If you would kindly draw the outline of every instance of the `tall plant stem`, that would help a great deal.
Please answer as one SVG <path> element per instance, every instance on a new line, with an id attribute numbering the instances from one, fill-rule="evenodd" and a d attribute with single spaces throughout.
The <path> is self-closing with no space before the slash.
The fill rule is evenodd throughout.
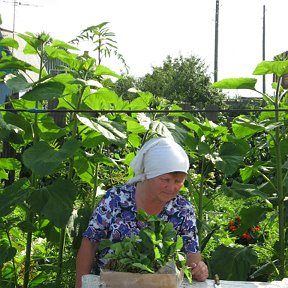
<path id="1" fill-rule="evenodd" d="M 279 271 L 280 273 L 280 277 L 283 279 L 285 276 L 285 223 L 284 218 L 285 220 L 284 207 L 284 195 L 283 191 L 282 174 L 282 167 L 281 155 L 280 146 L 279 142 L 276 148 L 276 157 L 277 161 L 276 166 L 277 181 L 278 193 L 278 213 L 279 229 L 279 248 L 278 255 L 280 262 L 280 267 Z M 278 138 L 279 140 L 279 128 L 276 128 L 276 142 Z"/>
<path id="2" fill-rule="evenodd" d="M 26 245 L 24 271 L 24 281 L 23 288 L 27 288 L 29 283 L 30 270 L 31 258 L 32 238 L 33 234 L 32 232 L 28 232 L 27 234 Z M 39 140 L 38 131 L 38 114 L 36 113 L 34 117 L 33 130 L 33 142 L 34 146 Z M 35 214 L 32 210 L 28 208 L 27 217 L 26 217 L 29 223 L 33 223 L 34 219 L 34 214 Z M 31 178 L 31 186 L 35 188 L 36 188 L 37 184 L 37 180 L 36 176 L 32 173 Z M 37 110 L 39 104 L 37 100 L 35 106 Z"/>
<path id="3" fill-rule="evenodd" d="M 62 228 L 61 227 L 60 236 L 59 250 L 58 257 L 57 273 L 56 280 L 56 285 L 60 287 L 62 275 L 63 262 L 63 258 L 65 247 L 66 230 L 66 226 Z M 73 172 L 74 160 L 72 157 L 69 161 L 68 175 L 67 179 L 71 180 L 73 176 Z"/>
<path id="4" fill-rule="evenodd" d="M 18 285 L 18 281 L 15 262 L 15 258 L 14 256 L 12 260 L 13 267 L 14 279 L 16 287 Z M 8 228 L 6 229 L 5 230 L 9 243 L 10 247 L 13 247 L 11 239 Z M 0 280 L 1 278 L 2 267 L 0 264 Z"/>
<path id="5" fill-rule="evenodd" d="M 276 127 L 275 134 L 275 145 L 276 167 L 277 190 L 278 206 L 278 220 L 279 224 L 278 228 L 279 244 L 278 257 L 280 262 L 280 266 L 279 273 L 282 280 L 285 276 L 285 225 L 284 218 L 285 220 L 284 209 L 284 198 L 282 174 L 282 160 L 280 142 L 280 127 Z M 280 101 L 279 96 L 279 92 L 280 78 L 278 82 L 278 86 L 276 91 L 275 106 L 275 119 L 276 123 L 279 122 L 279 103 Z"/>
<path id="6" fill-rule="evenodd" d="M 58 265 L 57 270 L 56 285 L 58 287 L 60 287 L 62 275 L 63 261 L 63 257 L 65 246 L 66 231 L 66 227 L 65 227 L 61 229 L 60 234 L 60 240 L 58 258 Z"/>
<path id="7" fill-rule="evenodd" d="M 23 287 L 26 288 L 28 287 L 29 281 L 30 268 L 31 258 L 32 239 L 32 232 L 28 232 L 27 234 L 26 243 L 26 251 L 24 269 L 24 282 Z M 27 220 L 31 223 L 33 223 L 34 217 L 34 212 L 30 211 L 28 213 Z"/>
<path id="8" fill-rule="evenodd" d="M 198 230 L 199 244 L 201 248 L 202 237 L 202 233 L 203 213 L 203 204 L 204 186 L 204 159 L 201 163 L 201 175 L 200 182 L 198 206 L 198 219 L 199 221 Z"/>
<path id="9" fill-rule="evenodd" d="M 98 180 L 99 164 L 100 163 L 97 163 L 95 168 L 94 179 L 94 183 L 93 196 L 91 204 L 91 208 L 93 209 L 95 207 L 96 203 L 97 194 Z M 100 147 L 100 153 L 101 155 L 104 147 L 104 143 L 102 143 Z"/>
<path id="10" fill-rule="evenodd" d="M 66 226 L 62 228 L 61 229 L 60 236 L 60 240 L 58 258 L 58 263 L 56 281 L 56 286 L 60 288 L 62 275 L 63 261 L 63 257 L 65 248 L 66 230 Z M 77 113 L 73 113 L 72 115 L 73 127 L 71 137 L 71 139 L 76 139 L 78 127 L 77 128 L 78 122 L 76 114 Z M 68 180 L 72 180 L 73 176 L 74 166 L 74 157 L 71 157 L 69 160 L 68 173 L 67 178 Z M 76 109 L 79 109 L 82 97 L 82 94 L 84 90 L 79 89 L 78 94 L 78 101 Z"/>
<path id="11" fill-rule="evenodd" d="M 61 227 L 60 236 L 59 250 L 58 257 L 57 275 L 56 278 L 56 285 L 60 287 L 62 275 L 63 262 L 63 258 L 65 247 L 66 230 L 66 226 L 62 228 Z M 68 174 L 67 178 L 70 180 L 72 179 L 73 175 L 74 158 L 70 158 L 69 163 Z"/>

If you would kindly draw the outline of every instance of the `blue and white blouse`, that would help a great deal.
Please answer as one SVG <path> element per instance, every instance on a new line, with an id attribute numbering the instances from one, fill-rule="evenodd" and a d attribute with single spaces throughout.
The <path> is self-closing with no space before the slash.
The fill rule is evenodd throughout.
<path id="1" fill-rule="evenodd" d="M 144 223 L 136 219 L 137 212 L 135 199 L 136 183 L 113 187 L 108 190 L 94 211 L 91 217 L 87 229 L 82 235 L 92 241 L 99 242 L 104 239 L 108 239 L 114 242 L 120 241 L 126 237 L 128 237 L 133 234 L 138 234 L 140 229 L 144 227 Z M 171 222 L 178 235 L 182 236 L 183 242 L 183 252 L 187 253 L 191 252 L 194 253 L 199 252 L 199 247 L 196 224 L 196 216 L 192 204 L 182 196 L 178 194 L 166 204 L 162 211 L 158 215 L 159 218 Z M 99 256 L 99 265 L 102 266 L 105 261 L 101 261 L 101 257 L 102 259 L 108 251 L 106 250 L 102 250 Z"/>

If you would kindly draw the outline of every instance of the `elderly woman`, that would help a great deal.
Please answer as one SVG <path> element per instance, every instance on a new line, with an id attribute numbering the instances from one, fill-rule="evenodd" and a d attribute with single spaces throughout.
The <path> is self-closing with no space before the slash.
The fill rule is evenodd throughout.
<path id="1" fill-rule="evenodd" d="M 208 269 L 206 265 L 202 260 L 199 248 L 196 224 L 196 217 L 192 204 L 178 193 L 185 180 L 189 167 L 189 159 L 182 147 L 172 140 L 167 138 L 153 138 L 144 144 L 130 164 L 134 171 L 135 176 L 126 184 L 109 189 L 94 211 L 91 218 L 87 229 L 83 234 L 83 239 L 77 256 L 76 271 L 76 288 L 81 287 L 81 279 L 82 275 L 90 273 L 94 262 L 95 255 L 98 250 L 99 243 L 104 239 L 109 239 L 115 241 L 119 241 L 133 234 L 137 234 L 141 228 L 136 219 L 137 210 L 142 209 L 149 214 L 155 214 L 162 219 L 173 223 L 174 228 L 183 239 L 183 250 L 187 255 L 187 264 L 191 267 L 194 280 L 205 281 L 208 276 Z M 100 267 L 104 265 L 103 258 L 104 249 L 97 257 L 97 265 Z"/>

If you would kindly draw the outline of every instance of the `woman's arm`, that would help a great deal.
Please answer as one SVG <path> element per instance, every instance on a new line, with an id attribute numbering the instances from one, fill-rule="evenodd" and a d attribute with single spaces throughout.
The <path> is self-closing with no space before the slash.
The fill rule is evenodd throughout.
<path id="1" fill-rule="evenodd" d="M 203 262 L 201 254 L 199 252 L 197 253 L 193 253 L 191 252 L 187 254 L 187 265 L 191 267 L 192 273 L 192 277 L 197 281 L 205 281 L 208 277 L 208 269 L 207 265 Z"/>
<path id="2" fill-rule="evenodd" d="M 97 251 L 99 244 L 98 242 L 91 241 L 87 238 L 83 238 L 81 244 L 80 248 L 77 255 L 76 264 L 76 281 L 75 288 L 81 288 L 82 284 L 81 286 L 82 275 L 89 274 L 91 271 L 96 251 Z"/>

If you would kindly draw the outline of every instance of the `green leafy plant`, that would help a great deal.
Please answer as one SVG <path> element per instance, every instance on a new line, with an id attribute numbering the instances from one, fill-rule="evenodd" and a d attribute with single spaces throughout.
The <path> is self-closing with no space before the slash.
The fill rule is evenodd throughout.
<path id="1" fill-rule="evenodd" d="M 271 96 L 256 90 L 257 79 L 253 78 L 234 78 L 224 79 L 211 85 L 213 88 L 226 89 L 248 89 L 253 90 L 261 94 L 266 104 L 258 119 L 255 121 L 248 117 L 240 116 L 233 120 L 232 128 L 236 137 L 249 141 L 253 136 L 262 133 L 266 142 L 255 143 L 255 149 L 262 152 L 261 156 L 242 169 L 240 173 L 242 180 L 245 184 L 256 178 L 261 179 L 261 185 L 257 185 L 250 186 L 250 191 L 255 191 L 273 207 L 275 212 L 273 216 L 272 221 L 276 218 L 278 223 L 278 240 L 274 248 L 276 257 L 279 261 L 279 278 L 283 279 L 287 273 L 287 248 L 285 247 L 287 242 L 287 217 L 285 212 L 287 209 L 287 178 L 288 174 L 287 169 L 287 145 L 288 141 L 287 136 L 287 91 L 283 84 L 283 77 L 288 74 L 288 60 L 282 61 L 264 61 L 258 64 L 253 73 L 255 75 L 261 75 L 274 74 L 276 82 L 271 85 L 275 90 L 275 95 Z M 268 150 L 269 152 L 269 157 L 263 157 Z"/>
<path id="2" fill-rule="evenodd" d="M 1 157 L 0 162 L 0 252 L 0 287 L 38 287 L 42 285 L 49 287 L 71 286 L 75 272 L 75 256 L 84 230 L 101 193 L 130 176 L 128 166 L 137 148 L 144 142 L 155 135 L 173 138 L 183 146 L 190 156 L 191 166 L 186 189 L 183 193 L 193 202 L 197 215 L 200 246 L 206 261 L 210 266 L 211 276 L 217 272 L 222 279 L 246 280 L 265 275 L 264 281 L 287 276 L 287 240 L 288 142 L 287 89 L 281 86 L 284 75 L 288 74 L 287 61 L 264 62 L 258 65 L 253 74 L 260 75 L 273 73 L 276 77 L 275 96 L 263 95 L 263 112 L 249 112 L 229 120 L 229 126 L 223 119 L 224 127 L 202 118 L 198 112 L 172 112 L 181 110 L 181 103 L 169 104 L 168 100 L 154 96 L 160 93 L 129 91 L 134 96 L 125 101 L 114 92 L 113 79 L 124 79 L 103 65 L 105 58 L 118 54 L 113 37 L 104 22 L 99 25 L 88 27 L 76 39 L 80 41 L 92 41 L 97 59 L 80 52 L 73 42 L 67 43 L 51 38 L 44 33 L 37 35 L 30 33 L 17 35 L 26 42 L 23 54 L 33 54 L 39 61 L 37 67 L 23 61 L 4 51 L 0 58 L 0 82 L 6 85 L 14 93 L 23 92 L 20 98 L 11 97 L 1 105 L 0 124 Z M 234 243 L 236 236 L 240 236 L 250 227 L 255 227 L 259 222 L 265 234 L 257 243 L 244 247 Z M 214 84 L 213 88 L 255 89 L 256 78 L 225 79 Z M 236 215 L 241 216 L 241 224 L 233 234 L 227 232 L 227 223 Z M 20 49 L 17 41 L 10 38 L 0 39 L 0 45 L 14 49 Z M 47 68 L 50 62 L 56 62 L 58 74 L 53 73 Z M 163 247 L 152 243 L 157 248 L 151 257 L 156 257 Z M 151 238 L 152 233 L 147 231 L 142 237 Z M 234 203 L 242 199 L 243 209 Z M 233 202 L 228 210 L 227 198 Z M 135 245 L 142 239 L 134 238 Z M 58 118 L 64 120 L 59 125 Z M 169 113 L 161 111 L 170 109 Z M 162 265 L 158 258 L 158 265 Z"/>
<path id="3" fill-rule="evenodd" d="M 127 237 L 120 242 L 114 243 L 109 240 L 105 240 L 100 243 L 100 249 L 105 249 L 109 248 L 113 251 L 106 254 L 105 258 L 109 259 L 108 266 L 112 271 L 139 273 L 156 273 L 161 268 L 174 261 L 179 270 L 183 271 L 190 283 L 192 279 L 191 269 L 186 264 L 186 257 L 184 253 L 180 251 L 183 245 L 183 241 L 180 235 L 177 234 L 172 224 L 162 220 L 155 215 L 148 215 L 142 210 L 140 210 L 137 215 L 137 220 L 148 224 L 146 227 L 140 230 L 139 235 L 131 235 L 131 237 Z"/>

